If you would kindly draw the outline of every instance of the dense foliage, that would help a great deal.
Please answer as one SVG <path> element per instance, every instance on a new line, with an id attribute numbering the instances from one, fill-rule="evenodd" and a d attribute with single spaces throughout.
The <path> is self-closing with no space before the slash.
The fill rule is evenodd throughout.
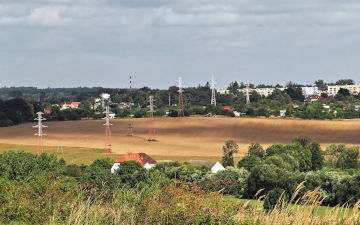
<path id="1" fill-rule="evenodd" d="M 347 204 L 353 206 L 360 200 L 360 191 L 359 149 L 342 145 L 330 145 L 324 153 L 318 143 L 306 137 L 297 137 L 292 143 L 272 145 L 265 149 L 258 143 L 250 144 L 248 155 L 237 164 L 239 168 L 231 166 L 213 174 L 208 167 L 176 162 L 160 163 L 148 171 L 133 161 L 124 162 L 115 173 L 111 173 L 112 160 L 106 159 L 97 159 L 90 166 L 78 165 L 68 165 L 56 156 L 47 154 L 35 155 L 23 152 L 5 152 L 0 155 L 0 223 L 16 222 L 30 224 L 42 224 L 46 223 L 61 224 L 118 224 L 120 220 L 126 223 L 145 224 L 237 224 L 233 216 L 239 212 L 239 205 L 232 201 L 227 200 L 222 195 L 230 195 L 237 198 L 252 198 L 265 194 L 264 207 L 270 214 L 282 195 L 285 203 L 294 192 L 302 196 L 316 189 L 322 204 L 331 206 Z M 224 154 L 228 155 L 228 150 L 235 150 L 236 143 L 228 140 L 224 146 Z M 299 197 L 292 197 L 293 202 Z"/>

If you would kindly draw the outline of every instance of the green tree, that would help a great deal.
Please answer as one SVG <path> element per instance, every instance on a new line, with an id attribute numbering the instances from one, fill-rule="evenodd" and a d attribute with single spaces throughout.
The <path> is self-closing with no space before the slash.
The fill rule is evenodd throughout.
<path id="1" fill-rule="evenodd" d="M 233 140 L 230 140 L 226 141 L 224 146 L 223 147 L 223 152 L 222 163 L 224 167 L 230 166 L 234 167 L 234 162 L 233 155 L 239 151 L 239 147 Z"/>
<path id="2" fill-rule="evenodd" d="M 257 142 L 255 143 L 251 143 L 248 150 L 248 155 L 251 156 L 255 156 L 260 158 L 264 158 L 265 156 L 265 151 L 261 145 Z"/>
<path id="3" fill-rule="evenodd" d="M 359 150 L 358 148 L 354 147 L 349 147 L 351 148 L 346 148 L 345 150 L 341 152 L 336 163 L 336 166 L 341 169 L 345 169 L 358 168 Z"/>
<path id="4" fill-rule="evenodd" d="M 323 81 L 325 80 L 318 79 L 320 80 L 316 80 L 314 83 L 315 86 L 319 88 L 326 88 L 327 86 L 327 84 Z"/>
<path id="5" fill-rule="evenodd" d="M 355 84 L 354 80 L 350 79 L 341 79 L 337 81 L 336 84 L 337 85 L 354 85 Z"/>
<path id="6" fill-rule="evenodd" d="M 262 162 L 261 158 L 254 156 L 245 156 L 239 161 L 237 167 L 240 168 L 245 168 L 246 170 L 251 171 L 252 169 L 253 168 L 261 164 Z"/>
<path id="7" fill-rule="evenodd" d="M 311 151 L 311 159 L 312 165 L 311 169 L 313 170 L 317 170 L 322 168 L 324 163 L 324 155 L 320 145 L 318 142 L 315 141 L 311 143 L 309 147 Z"/>

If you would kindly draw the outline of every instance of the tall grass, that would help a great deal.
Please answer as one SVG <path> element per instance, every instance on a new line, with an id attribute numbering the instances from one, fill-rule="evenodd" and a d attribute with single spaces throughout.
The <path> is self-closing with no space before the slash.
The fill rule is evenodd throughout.
<path id="1" fill-rule="evenodd" d="M 336 225 L 340 224 L 349 225 L 356 225 L 360 224 L 360 200 L 352 207 L 346 204 L 337 206 L 327 210 L 323 216 L 319 216 L 316 212 L 316 208 L 320 207 L 324 199 L 320 193 L 320 188 L 316 188 L 315 190 L 306 192 L 301 197 L 299 194 L 304 187 L 303 182 L 297 186 L 295 191 L 291 197 L 289 202 L 284 199 L 286 198 L 282 195 L 279 199 L 274 209 L 270 211 L 266 211 L 262 209 L 262 201 L 266 196 L 263 195 L 257 198 L 257 204 L 254 205 L 244 204 L 239 212 L 235 217 L 239 221 L 247 221 L 248 223 L 273 224 L 288 225 L 286 224 L 301 225 L 310 225 L 308 224 L 317 225 Z"/>

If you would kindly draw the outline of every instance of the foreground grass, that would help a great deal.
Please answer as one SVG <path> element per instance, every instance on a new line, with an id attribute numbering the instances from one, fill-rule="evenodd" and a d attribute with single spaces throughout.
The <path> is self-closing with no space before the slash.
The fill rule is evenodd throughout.
<path id="1" fill-rule="evenodd" d="M 336 210 L 340 210 L 342 211 L 337 214 L 341 218 L 348 215 L 353 213 L 353 209 L 351 208 L 339 208 L 324 206 L 316 206 L 313 211 L 312 214 L 317 217 L 323 218 L 329 214 Z M 260 209 L 258 210 L 263 210 L 263 201 L 259 200 L 249 199 L 240 199 L 232 197 L 231 197 L 226 198 L 230 201 L 238 202 L 241 205 L 246 208 L 246 207 L 250 207 Z M 302 211 L 306 210 L 310 207 L 309 206 L 303 205 L 298 205 L 290 204 L 288 207 L 293 211 Z"/>
<path id="2" fill-rule="evenodd" d="M 64 159 L 67 164 L 82 164 L 87 165 L 91 164 L 94 160 L 104 158 L 110 158 L 115 160 L 123 154 L 109 153 L 104 153 L 103 149 L 92 148 L 76 147 L 65 147 L 49 146 L 45 146 L 44 149 L 45 152 L 57 155 L 59 159 Z M 220 161 L 222 157 L 212 156 L 176 156 L 154 155 L 150 155 L 156 160 L 171 160 L 175 161 L 184 162 L 191 160 L 197 160 Z M 32 145 L 20 145 L 8 144 L 0 143 L 0 153 L 11 150 L 12 151 L 23 151 L 32 153 L 36 155 L 36 146 Z M 241 158 L 235 158 L 236 163 Z"/>

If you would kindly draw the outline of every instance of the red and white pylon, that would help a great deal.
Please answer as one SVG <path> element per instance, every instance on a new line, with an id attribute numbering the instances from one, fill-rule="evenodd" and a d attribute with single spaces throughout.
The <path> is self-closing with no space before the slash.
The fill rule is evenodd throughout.
<path id="1" fill-rule="evenodd" d="M 47 134 L 43 133 L 43 128 L 48 127 L 42 124 L 42 122 L 47 119 L 42 117 L 42 115 L 45 113 L 41 112 L 39 112 L 37 113 L 38 117 L 33 120 L 39 121 L 38 122 L 38 124 L 32 127 L 38 129 L 38 132 L 34 134 L 37 136 L 37 153 L 38 155 L 42 154 L 44 149 L 43 147 L 44 143 L 43 140 L 43 136 Z"/>
<path id="2" fill-rule="evenodd" d="M 178 104 L 178 117 L 184 117 L 184 111 L 183 100 L 183 96 L 182 79 L 180 76 L 178 79 L 178 86 L 179 90 L 178 91 L 179 95 Z"/>
<path id="3" fill-rule="evenodd" d="M 150 107 L 149 114 L 149 128 L 148 132 L 149 136 L 148 141 L 156 141 L 155 135 L 156 135 L 155 121 L 154 116 L 154 111 L 155 113 L 154 106 L 154 98 L 155 97 L 151 96 L 149 98 L 150 105 L 148 106 Z"/>

